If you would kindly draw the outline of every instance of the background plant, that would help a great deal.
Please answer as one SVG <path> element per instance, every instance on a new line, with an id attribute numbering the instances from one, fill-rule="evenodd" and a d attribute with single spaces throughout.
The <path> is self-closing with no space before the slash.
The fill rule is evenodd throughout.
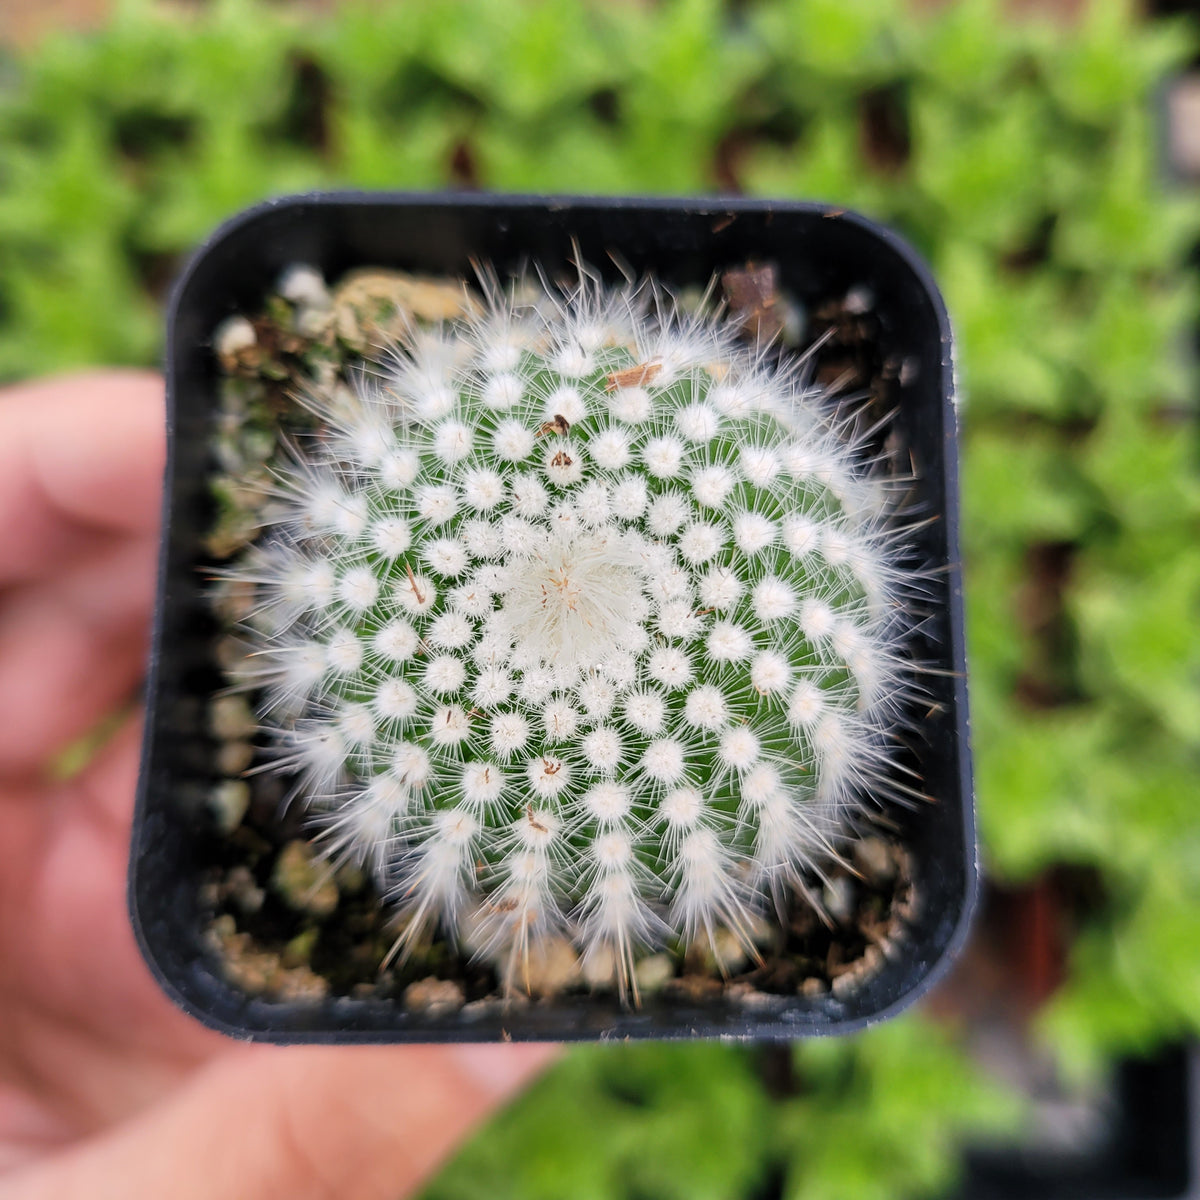
<path id="1" fill-rule="evenodd" d="M 1006 19 L 992 0 L 968 0 L 916 18 L 895 3 L 842 0 L 671 0 L 655 5 L 589 5 L 580 0 L 438 0 L 343 8 L 324 18 L 236 0 L 181 15 L 128 2 L 96 37 L 56 36 L 4 64 L 0 103 L 0 374 L 10 378 L 83 362 L 153 362 L 159 350 L 161 296 L 178 256 L 232 211 L 269 193 L 334 184 L 670 192 L 724 189 L 835 200 L 897 224 L 933 262 L 958 328 L 965 407 L 965 531 L 979 802 L 989 870 L 1012 882 L 1062 862 L 1094 872 L 1102 900 L 1073 949 L 1069 978 L 1040 1019 L 1041 1034 L 1063 1062 L 1080 1070 L 1195 1027 L 1200 1007 L 1200 965 L 1188 943 L 1200 902 L 1200 831 L 1190 802 L 1200 740 L 1196 615 L 1200 584 L 1199 493 L 1183 343 L 1197 316 L 1193 283 L 1180 267 L 1200 228 L 1200 205 L 1161 184 L 1151 99 L 1162 75 L 1192 51 L 1191 33 L 1175 24 L 1136 22 L 1124 4 L 1092 3 L 1073 27 Z M 797 1047 L 789 1085 L 765 1091 L 754 1052 L 717 1046 L 581 1051 L 433 1184 L 434 1195 L 469 1196 L 478 1178 L 519 1195 L 737 1195 L 774 1187 L 793 1197 L 928 1193 L 949 1178 L 954 1129 L 1007 1118 L 975 1068 L 919 1016 L 856 1041 Z"/>

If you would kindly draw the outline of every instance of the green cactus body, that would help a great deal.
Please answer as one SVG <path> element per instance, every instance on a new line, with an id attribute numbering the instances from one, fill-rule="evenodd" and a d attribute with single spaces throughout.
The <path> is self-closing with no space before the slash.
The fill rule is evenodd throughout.
<path id="1" fill-rule="evenodd" d="M 262 689 L 260 716 L 279 742 L 278 770 L 292 771 L 328 854 L 367 863 L 408 918 L 409 940 L 440 926 L 480 952 L 518 962 L 547 932 L 566 933 L 586 955 L 611 954 L 623 993 L 641 949 L 729 930 L 748 943 L 752 918 L 772 894 L 778 903 L 836 848 L 858 813 L 887 787 L 889 738 L 912 682 L 903 651 L 912 574 L 904 568 L 884 483 L 872 477 L 803 373 L 739 346 L 717 320 L 680 316 L 661 293 L 602 290 L 589 284 L 566 296 L 541 296 L 525 307 L 501 301 L 438 333 L 420 333 L 364 370 L 354 387 L 309 399 L 323 430 L 282 468 L 274 531 L 232 570 L 258 592 L 243 683 Z"/>

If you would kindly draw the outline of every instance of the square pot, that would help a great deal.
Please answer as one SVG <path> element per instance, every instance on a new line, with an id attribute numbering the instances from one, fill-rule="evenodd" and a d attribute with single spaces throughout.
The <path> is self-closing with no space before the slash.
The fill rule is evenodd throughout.
<path id="1" fill-rule="evenodd" d="M 273 201 L 232 219 L 197 253 L 174 290 L 166 362 L 169 444 L 158 596 L 150 667 L 146 729 L 132 845 L 129 892 L 132 921 L 148 963 L 172 999 L 205 1023 L 239 1037 L 284 1042 L 346 1042 L 716 1037 L 782 1038 L 848 1032 L 900 1010 L 930 988 L 964 938 L 977 884 L 958 541 L 957 428 L 950 329 L 944 307 L 926 268 L 901 239 L 853 213 L 820 205 L 725 199 L 684 200 L 322 194 Z M 371 266 L 446 276 L 464 275 L 484 261 L 503 275 L 532 259 L 554 272 L 577 255 L 617 278 L 610 249 L 638 275 L 649 273 L 673 289 L 704 285 L 721 272 L 753 261 L 774 263 L 785 291 L 809 306 L 854 291 L 871 297 L 881 351 L 892 367 L 892 430 L 918 467 L 918 505 L 928 520 L 913 534 L 920 557 L 930 564 L 931 618 L 923 623 L 917 656 L 928 664 L 915 765 L 931 802 L 891 810 L 911 859 L 917 904 L 902 940 L 860 984 L 815 995 L 795 994 L 752 1006 L 726 998 L 650 997 L 631 1010 L 609 995 L 568 995 L 535 1004 L 478 1006 L 450 1014 L 407 1010 L 395 1000 L 348 995 L 292 1000 L 251 995 L 228 982 L 206 936 L 202 882 L 211 863 L 214 823 L 208 798 L 220 779 L 206 713 L 223 680 L 213 652 L 217 629 L 203 578 L 213 506 L 208 484 L 220 369 L 212 343 L 214 330 L 230 314 L 257 311 L 285 267 L 310 263 L 332 280 L 357 267 Z"/>

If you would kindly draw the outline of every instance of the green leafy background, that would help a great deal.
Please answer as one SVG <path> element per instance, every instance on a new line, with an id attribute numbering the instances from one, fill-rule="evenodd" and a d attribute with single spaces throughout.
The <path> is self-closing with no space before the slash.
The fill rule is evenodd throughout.
<path id="1" fill-rule="evenodd" d="M 0 50 L 0 378 L 15 378 L 86 363 L 155 363 L 161 349 L 161 296 L 179 257 L 232 211 L 275 193 L 337 185 L 685 193 L 721 190 L 830 200 L 894 223 L 932 262 L 957 327 L 965 402 L 964 523 L 979 808 L 988 870 L 1010 884 L 1062 863 L 1094 872 L 1102 898 L 1072 946 L 1067 977 L 1032 1027 L 1069 1077 L 1088 1078 L 1113 1056 L 1194 1031 L 1200 1012 L 1200 827 L 1193 801 L 1200 745 L 1200 481 L 1187 348 L 1198 310 L 1185 258 L 1200 238 L 1200 202 L 1163 179 L 1155 102 L 1162 79 L 1195 51 L 1190 27 L 1135 19 L 1124 4 L 1093 2 L 1071 26 L 1008 16 L 991 0 L 970 0 L 918 13 L 894 0 L 618 0 L 396 0 L 318 15 L 250 0 L 223 0 L 183 13 L 136 0 L 91 35 L 55 33 L 24 52 Z M 428 1190 L 438 1199 L 689 1197 L 885 1198 L 937 1194 L 953 1184 L 962 1139 L 1019 1123 L 1022 1106 L 965 1053 L 961 1027 L 919 1012 L 857 1038 L 796 1046 L 785 1086 L 770 1086 L 760 1050 L 719 1044 L 580 1048 L 462 1152 Z"/>

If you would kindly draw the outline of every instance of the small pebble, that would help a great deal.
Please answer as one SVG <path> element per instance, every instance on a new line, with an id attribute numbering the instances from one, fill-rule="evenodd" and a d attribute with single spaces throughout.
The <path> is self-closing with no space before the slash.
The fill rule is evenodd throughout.
<path id="1" fill-rule="evenodd" d="M 883 839 L 876 837 L 867 837 L 854 842 L 852 853 L 853 865 L 868 884 L 881 885 L 891 881 L 895 875 L 895 867 L 888 845 Z"/>
<path id="2" fill-rule="evenodd" d="M 231 834 L 239 827 L 249 806 L 250 798 L 250 789 L 248 784 L 241 780 L 227 780 L 214 788 L 210 794 L 210 805 L 215 815 L 218 828 L 223 834 Z"/>
<path id="3" fill-rule="evenodd" d="M 214 656 L 219 667 L 228 675 L 232 676 L 250 661 L 250 644 L 236 635 L 229 634 L 218 638 L 214 644 Z"/>
<path id="4" fill-rule="evenodd" d="M 257 912 L 261 908 L 265 898 L 265 890 L 257 885 L 250 869 L 243 864 L 232 868 L 226 876 L 225 889 L 239 909 L 247 913 Z"/>
<path id="5" fill-rule="evenodd" d="M 258 728 L 258 722 L 246 698 L 242 696 L 222 696 L 213 701 L 209 708 L 208 724 L 210 733 L 217 739 L 228 740 L 254 737 Z"/>
<path id="6" fill-rule="evenodd" d="M 242 741 L 228 741 L 221 744 L 217 752 L 217 768 L 221 774 L 229 776 L 239 776 L 248 768 L 253 760 L 254 748 L 251 743 Z"/>
<path id="7" fill-rule="evenodd" d="M 726 986 L 725 995 L 728 1000 L 748 1010 L 759 1011 L 780 1007 L 783 1001 L 783 997 L 767 992 L 760 991 L 747 982 L 740 982 Z"/>
<path id="8" fill-rule="evenodd" d="M 615 987 L 616 977 L 616 958 L 611 948 L 606 944 L 600 946 L 593 952 L 584 956 L 581 965 L 583 979 L 592 989 L 605 989 Z"/>
<path id="9" fill-rule="evenodd" d="M 579 957 L 568 939 L 560 936 L 550 936 L 531 944 L 527 963 L 514 958 L 505 974 L 505 991 L 510 992 L 525 992 L 530 995 L 544 997 L 553 996 L 579 981 L 581 974 Z"/>
<path id="10" fill-rule="evenodd" d="M 277 288 L 279 295 L 294 305 L 310 308 L 329 308 L 332 304 L 332 298 L 323 276 L 319 270 L 309 264 L 295 264 L 285 270 L 278 281 Z"/>
<path id="11" fill-rule="evenodd" d="M 254 585 L 241 581 L 221 580 L 214 587 L 212 593 L 212 603 L 214 610 L 222 619 L 231 624 L 241 621 L 251 614 L 256 604 L 256 589 Z"/>
<path id="12" fill-rule="evenodd" d="M 748 964 L 750 956 L 742 940 L 729 929 L 721 927 L 713 931 L 711 938 L 700 936 L 688 947 L 687 958 L 690 965 L 702 964 L 705 970 L 727 976 L 737 974 Z"/>
<path id="13" fill-rule="evenodd" d="M 329 982 L 304 965 L 290 969 L 279 971 L 273 983 L 273 993 L 278 999 L 294 1002 L 314 1002 L 322 999 L 328 994 Z"/>
<path id="14" fill-rule="evenodd" d="M 652 995 L 660 991 L 675 974 L 675 965 L 670 956 L 664 953 L 660 953 L 644 958 L 638 962 L 634 971 L 639 991 L 644 995 Z"/>
<path id="15" fill-rule="evenodd" d="M 467 1003 L 461 1009 L 460 1017 L 465 1022 L 471 1022 L 491 1016 L 505 1011 L 507 1006 L 504 1000 L 488 997 Z"/>
<path id="16" fill-rule="evenodd" d="M 875 974 L 884 961 L 881 951 L 875 945 L 868 945 L 858 960 L 842 968 L 830 984 L 834 995 L 840 998 L 848 994 L 866 979 Z"/>
<path id="17" fill-rule="evenodd" d="M 288 967 L 307 966 L 310 962 L 319 934 L 319 929 L 315 926 L 304 930 L 291 939 L 285 946 L 282 957 L 283 964 Z"/>
<path id="18" fill-rule="evenodd" d="M 872 310 L 875 304 L 875 296 L 873 290 L 865 285 L 859 285 L 847 292 L 843 302 L 843 306 L 846 312 L 853 315 L 862 315 Z"/>
<path id="19" fill-rule="evenodd" d="M 272 887 L 290 907 L 319 916 L 329 915 L 337 907 L 339 896 L 338 888 L 326 864 L 314 861 L 308 842 L 294 839 L 285 846 L 278 857 L 272 879 Z"/>
<path id="20" fill-rule="evenodd" d="M 213 346 L 218 356 L 224 360 L 234 360 L 239 353 L 255 346 L 257 342 L 257 335 L 251 322 L 243 316 L 232 316 L 227 318 L 218 325 L 213 335 Z"/>
<path id="21" fill-rule="evenodd" d="M 724 989 L 723 982 L 708 975 L 696 974 L 687 974 L 680 977 L 669 979 L 663 986 L 663 990 L 668 992 L 673 996 L 695 1003 L 707 1003 L 721 995 Z"/>
<path id="22" fill-rule="evenodd" d="M 464 1003 L 465 996 L 462 986 L 455 981 L 439 979 L 431 976 L 410 984 L 403 993 L 403 1004 L 408 1011 L 424 1013 L 433 1016 L 449 1015 L 461 1009 Z"/>
<path id="23" fill-rule="evenodd" d="M 711 948 L 712 958 L 717 969 L 726 975 L 734 975 L 741 971 L 749 962 L 749 956 L 741 940 L 731 930 L 720 928 L 714 932 Z"/>
<path id="24" fill-rule="evenodd" d="M 840 924 L 846 925 L 853 915 L 856 897 L 854 883 L 848 876 L 838 876 L 829 881 L 825 886 L 822 893 L 822 902 L 827 914 Z"/>

